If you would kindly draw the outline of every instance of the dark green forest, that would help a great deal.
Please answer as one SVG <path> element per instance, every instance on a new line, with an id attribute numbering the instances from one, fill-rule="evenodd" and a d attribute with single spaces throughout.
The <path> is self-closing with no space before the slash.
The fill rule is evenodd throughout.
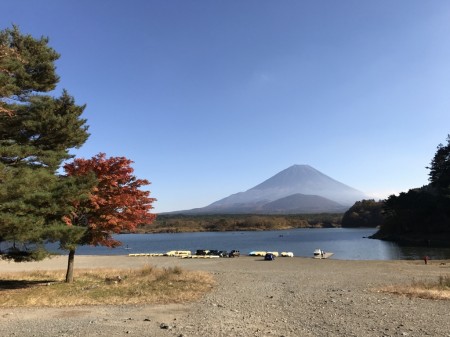
<path id="1" fill-rule="evenodd" d="M 376 227 L 381 226 L 385 219 L 383 209 L 384 205 L 384 201 L 376 201 L 371 199 L 369 200 L 364 200 L 356 202 L 343 216 L 342 221 L 342 227 L 354 228 L 357 227 Z"/>
<path id="2" fill-rule="evenodd" d="M 383 215 L 385 219 L 381 225 L 379 230 L 372 238 L 394 241 L 405 244 L 420 245 L 445 246 L 450 247 L 450 134 L 447 138 L 447 145 L 439 144 L 435 155 L 431 162 L 429 169 L 429 184 L 420 188 L 411 189 L 407 192 L 401 193 L 398 196 L 392 195 L 384 202 L 383 211 Z"/>

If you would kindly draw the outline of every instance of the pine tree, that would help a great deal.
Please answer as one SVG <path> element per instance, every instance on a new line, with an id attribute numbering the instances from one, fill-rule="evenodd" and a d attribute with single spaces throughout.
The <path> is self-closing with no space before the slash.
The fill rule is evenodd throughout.
<path id="1" fill-rule="evenodd" d="M 26 102 L 29 97 L 37 92 L 47 92 L 54 89 L 59 79 L 55 71 L 55 66 L 54 62 L 59 58 L 59 54 L 48 46 L 48 38 L 41 37 L 40 39 L 36 39 L 29 35 L 22 35 L 17 26 L 13 26 L 13 28 L 0 31 L 0 112 L 5 112 L 12 115 L 13 109 L 11 103 Z"/>
<path id="2" fill-rule="evenodd" d="M 437 189 L 439 194 L 443 197 L 450 198 L 450 134 L 447 137 L 447 144 L 444 146 L 443 144 L 439 144 L 436 152 L 434 157 L 431 162 L 429 177 L 430 184 Z"/>
<path id="3" fill-rule="evenodd" d="M 55 61 L 60 57 L 48 44 L 48 38 L 36 39 L 29 35 L 23 35 L 15 25 L 13 28 L 0 31 L 0 241 L 7 242 L 7 248 L 2 252 L 3 256 L 19 260 L 40 258 L 39 245 L 50 239 L 57 240 L 59 236 L 58 231 L 66 228 L 62 216 L 72 209 L 73 199 L 87 197 L 86 189 L 88 184 L 75 184 L 73 179 L 57 175 L 57 171 L 64 161 L 72 157 L 69 153 L 70 148 L 79 148 L 88 138 L 86 120 L 80 118 L 85 106 L 78 106 L 65 89 L 59 98 L 47 94 L 56 87 L 59 79 L 55 71 Z"/>

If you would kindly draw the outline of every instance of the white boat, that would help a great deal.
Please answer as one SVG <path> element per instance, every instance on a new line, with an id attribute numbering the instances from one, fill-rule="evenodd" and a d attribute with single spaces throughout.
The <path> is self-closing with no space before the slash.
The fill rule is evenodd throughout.
<path id="1" fill-rule="evenodd" d="M 267 252 L 265 251 L 251 251 L 249 254 L 249 256 L 265 256 Z"/>
<path id="2" fill-rule="evenodd" d="M 169 251 L 164 254 L 166 256 L 179 257 L 183 257 L 191 255 L 191 251 L 185 250 L 181 250 L 179 251 Z"/>
<path id="3" fill-rule="evenodd" d="M 325 252 L 320 249 L 315 249 L 313 253 L 314 257 L 319 257 L 323 256 L 324 253 Z"/>
<path id="4" fill-rule="evenodd" d="M 326 252 L 320 249 L 315 249 L 313 253 L 314 258 L 319 259 L 325 259 L 330 257 L 335 254 L 334 253 L 328 252 Z"/>

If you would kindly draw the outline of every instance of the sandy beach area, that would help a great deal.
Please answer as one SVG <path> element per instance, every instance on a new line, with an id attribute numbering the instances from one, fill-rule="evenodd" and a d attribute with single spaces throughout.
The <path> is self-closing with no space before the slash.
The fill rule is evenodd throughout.
<path id="1" fill-rule="evenodd" d="M 217 280 L 217 287 L 194 303 L 161 305 L 119 306 L 97 306 L 50 308 L 0 308 L 0 336 L 84 336 L 168 336 L 173 337 L 278 336 L 450 336 L 450 302 L 445 300 L 431 300 L 407 297 L 381 292 L 379 288 L 387 285 L 410 284 L 414 281 L 430 280 L 437 281 L 438 277 L 450 274 L 450 261 L 431 261 L 426 265 L 421 261 L 348 261 L 328 259 L 320 260 L 309 258 L 278 258 L 274 261 L 264 261 L 259 257 L 250 257 L 211 259 L 184 259 L 169 257 L 89 256 L 75 256 L 75 269 L 92 268 L 139 268 L 148 264 L 159 267 L 169 267 L 178 266 L 185 269 L 211 272 Z M 68 257 L 62 256 L 39 262 L 17 264 L 0 260 L 0 279 L 2 273 L 35 270 L 65 270 Z"/>

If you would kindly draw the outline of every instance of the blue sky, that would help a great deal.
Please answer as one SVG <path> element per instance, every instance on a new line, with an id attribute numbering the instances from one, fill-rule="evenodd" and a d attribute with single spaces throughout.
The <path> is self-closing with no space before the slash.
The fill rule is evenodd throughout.
<path id="1" fill-rule="evenodd" d="M 439 143 L 445 143 L 450 127 L 450 2 L 413 0 L 341 1 L 193 0 L 76 1 L 62 0 L 2 0 L 0 4 L 0 29 L 17 24 L 23 32 L 37 37 L 48 36 L 52 47 L 62 55 L 56 67 L 61 79 L 58 90 L 67 89 L 79 104 L 87 104 L 84 117 L 88 119 L 91 136 L 82 148 L 73 152 L 79 157 L 88 158 L 102 151 L 109 156 L 125 156 L 133 160 L 136 176 L 152 181 L 149 189 L 157 200 L 154 211 L 161 212 L 202 207 L 233 193 L 247 190 L 293 164 L 308 164 L 331 177 L 378 199 L 427 184 L 429 164 Z"/>

